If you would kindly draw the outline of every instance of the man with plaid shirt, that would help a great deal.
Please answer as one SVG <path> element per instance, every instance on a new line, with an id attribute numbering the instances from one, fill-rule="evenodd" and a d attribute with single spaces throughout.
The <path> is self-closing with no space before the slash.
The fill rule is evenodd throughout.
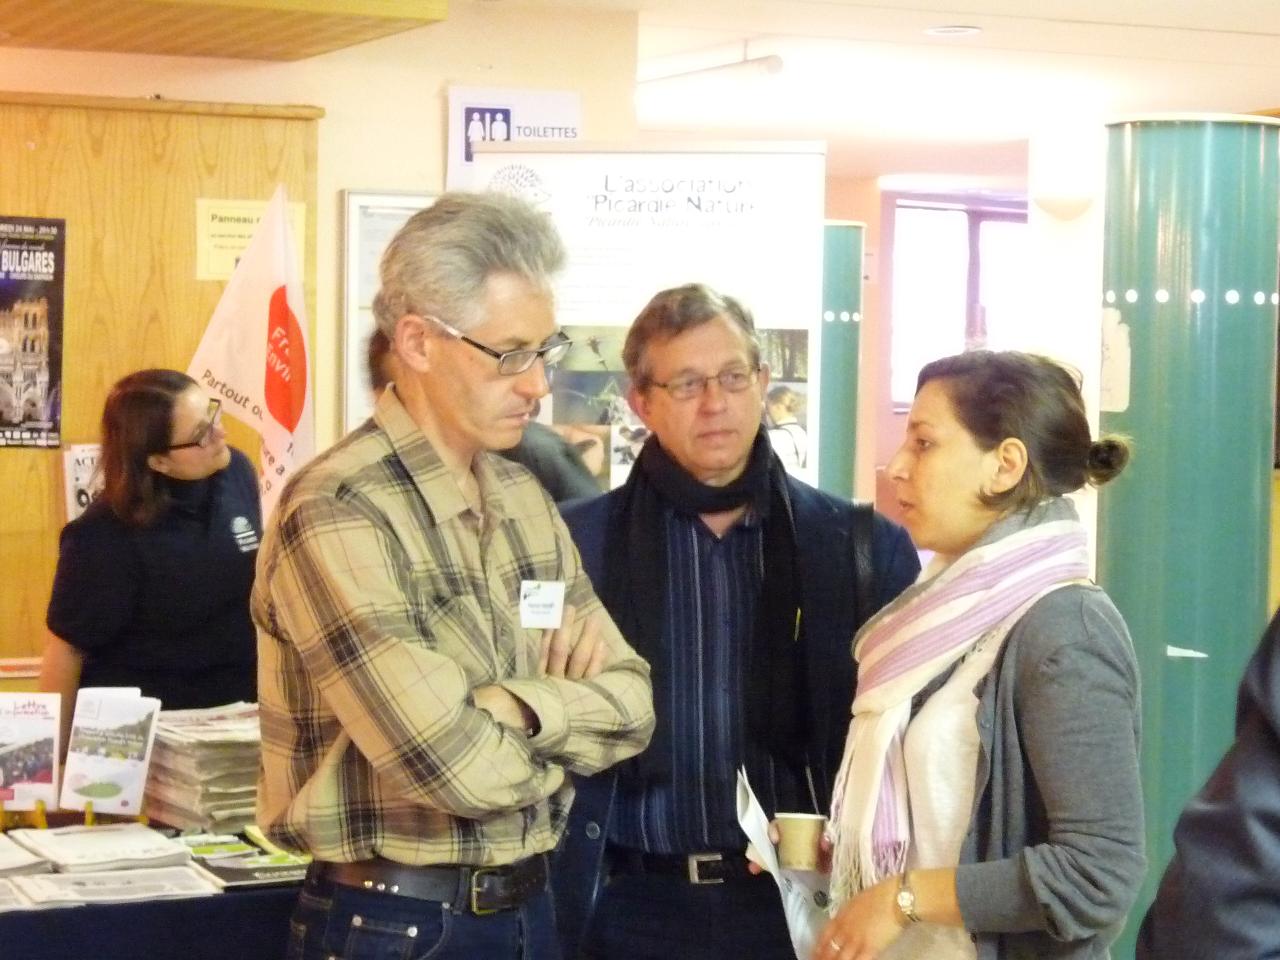
<path id="1" fill-rule="evenodd" d="M 569 773 L 594 773 L 642 750 L 654 725 L 648 666 L 630 649 L 597 598 L 552 502 L 528 471 L 487 452 L 513 447 L 547 386 L 547 370 L 570 346 L 555 324 L 549 278 L 564 264 L 564 250 L 549 220 L 515 197 L 449 194 L 410 219 L 384 254 L 374 316 L 393 343 L 399 373 L 370 420 L 299 472 L 277 505 L 261 550 L 251 610 L 258 629 L 263 762 L 257 819 L 274 841 L 314 857 L 294 918 L 291 957 L 410 955 L 555 958 L 559 955 L 547 885 L 546 857 L 563 832 L 573 794 Z"/>

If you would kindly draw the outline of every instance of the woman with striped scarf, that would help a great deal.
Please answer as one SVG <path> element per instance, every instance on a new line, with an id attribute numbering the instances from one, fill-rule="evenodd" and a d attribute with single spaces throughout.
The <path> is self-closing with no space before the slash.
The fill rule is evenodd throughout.
<path id="1" fill-rule="evenodd" d="M 1145 865 L 1138 758 L 1139 706 L 1137 667 L 1126 625 L 1106 594 L 1090 582 L 1086 535 L 1066 494 L 1114 478 L 1128 461 L 1128 447 L 1121 438 L 1091 439 L 1078 382 L 1049 359 L 1018 353 L 974 352 L 935 361 L 921 371 L 903 445 L 887 466 L 906 526 L 918 546 L 936 555 L 917 583 L 865 624 L 855 639 L 859 686 L 831 815 L 833 917 L 816 941 L 814 960 L 1105 958 L 1137 893 Z"/>

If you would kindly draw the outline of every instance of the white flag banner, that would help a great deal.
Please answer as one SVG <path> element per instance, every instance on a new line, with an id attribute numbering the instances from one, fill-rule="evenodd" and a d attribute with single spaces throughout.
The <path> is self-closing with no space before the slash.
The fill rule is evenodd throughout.
<path id="1" fill-rule="evenodd" d="M 308 366 L 307 321 L 285 189 L 278 186 L 251 241 L 238 262 L 188 368 L 188 373 L 223 403 L 223 410 L 257 431 L 261 437 L 261 490 L 263 517 L 267 518 L 290 474 L 314 455 L 314 415 Z"/>

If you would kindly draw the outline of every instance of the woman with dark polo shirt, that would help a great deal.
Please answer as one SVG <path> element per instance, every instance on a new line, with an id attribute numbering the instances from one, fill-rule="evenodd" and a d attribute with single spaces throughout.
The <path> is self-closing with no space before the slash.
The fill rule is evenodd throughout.
<path id="1" fill-rule="evenodd" d="M 106 485 L 100 498 L 64 528 L 47 621 L 50 632 L 41 670 L 41 689 L 62 692 L 65 724 L 80 686 L 135 686 L 170 709 L 211 706 L 256 698 L 256 641 L 247 606 L 262 527 L 256 473 L 245 455 L 227 445 L 219 408 L 189 376 L 172 370 L 152 369 L 129 374 L 112 388 L 103 412 L 101 467 Z"/>

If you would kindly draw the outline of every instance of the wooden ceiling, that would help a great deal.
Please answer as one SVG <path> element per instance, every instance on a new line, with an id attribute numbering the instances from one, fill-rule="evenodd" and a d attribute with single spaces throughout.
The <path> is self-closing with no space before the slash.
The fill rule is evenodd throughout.
<path id="1" fill-rule="evenodd" d="M 289 61 L 299 60 L 444 20 L 448 0 L 0 0 L 0 46 Z"/>

